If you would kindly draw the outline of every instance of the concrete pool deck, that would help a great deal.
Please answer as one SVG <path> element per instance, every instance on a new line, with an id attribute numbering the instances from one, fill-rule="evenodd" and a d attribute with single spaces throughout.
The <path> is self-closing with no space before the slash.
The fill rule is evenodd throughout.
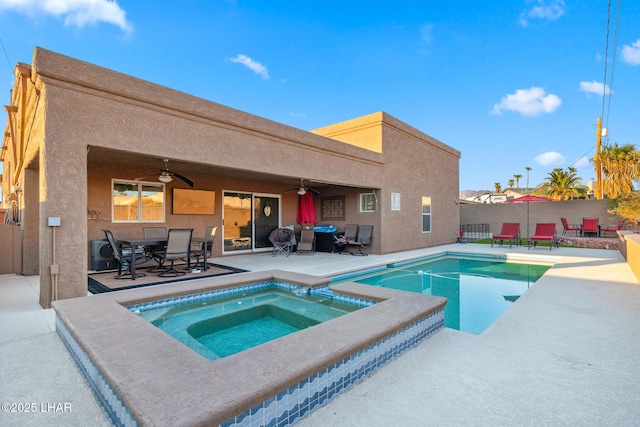
<path id="1" fill-rule="evenodd" d="M 361 257 L 322 253 L 272 257 L 270 253 L 217 258 L 218 263 L 254 271 L 276 269 L 319 275 L 331 274 L 449 250 L 502 254 L 513 253 L 560 257 L 559 262 L 482 335 L 472 335 L 446 328 L 298 424 L 304 426 L 465 425 L 541 425 L 634 425 L 640 417 L 637 400 L 640 390 L 640 338 L 640 286 L 618 251 L 568 248 L 553 249 L 490 248 L 486 245 L 456 244 L 397 254 Z M 0 394 L 3 403 L 37 403 L 37 410 L 32 413 L 0 413 L 0 425 L 109 425 L 55 333 L 53 311 L 38 307 L 38 277 L 5 275 L 0 278 Z M 63 406 L 47 410 L 57 403 L 70 403 L 70 412 Z"/>

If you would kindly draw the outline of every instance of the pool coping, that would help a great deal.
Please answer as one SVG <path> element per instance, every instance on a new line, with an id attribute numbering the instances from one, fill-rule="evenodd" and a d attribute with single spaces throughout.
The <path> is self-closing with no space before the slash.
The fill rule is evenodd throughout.
<path id="1" fill-rule="evenodd" d="M 288 271 L 268 270 L 196 280 L 163 286 L 122 291 L 54 302 L 53 307 L 59 320 L 113 388 L 140 425 L 204 425 L 221 424 L 268 399 L 274 395 L 304 381 L 310 374 L 326 368 L 429 315 L 443 309 L 447 299 L 346 282 L 332 287 L 333 292 L 379 302 L 338 318 L 216 361 L 207 360 L 125 308 L 139 303 L 269 280 L 277 280 L 311 288 L 327 286 L 331 279 Z"/>

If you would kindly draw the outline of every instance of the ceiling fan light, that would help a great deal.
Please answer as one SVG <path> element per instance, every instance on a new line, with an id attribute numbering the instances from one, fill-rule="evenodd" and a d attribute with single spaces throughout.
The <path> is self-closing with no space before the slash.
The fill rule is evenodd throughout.
<path id="1" fill-rule="evenodd" d="M 172 177 L 169 175 L 159 175 L 158 178 L 158 180 L 164 183 L 168 183 L 172 182 Z"/>
<path id="2" fill-rule="evenodd" d="M 298 195 L 304 195 L 306 194 L 306 190 L 302 187 L 301 186 L 297 192 Z"/>

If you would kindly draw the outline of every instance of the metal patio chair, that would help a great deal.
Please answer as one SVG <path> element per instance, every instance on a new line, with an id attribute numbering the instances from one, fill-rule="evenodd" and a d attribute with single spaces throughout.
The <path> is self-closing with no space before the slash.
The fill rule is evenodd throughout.
<path id="1" fill-rule="evenodd" d="M 146 262 L 147 260 L 145 253 L 135 250 L 138 248 L 126 248 L 123 250 L 114 237 L 113 233 L 107 229 L 103 229 L 104 232 L 113 252 L 113 255 L 118 264 L 118 273 L 113 279 L 120 279 L 131 278 L 131 264 L 132 260 L 136 265 Z M 136 273 L 135 276 L 137 278 L 146 276 L 144 273 Z"/>
<path id="2" fill-rule="evenodd" d="M 161 265 L 165 267 L 159 271 L 158 277 L 175 277 L 185 275 L 187 271 L 180 271 L 176 269 L 174 264 L 175 262 L 184 258 L 189 258 L 190 254 L 193 229 L 169 229 L 168 236 L 167 245 L 162 254 L 160 254 L 161 260 Z M 170 261 L 170 266 L 164 266 L 166 261 Z"/>

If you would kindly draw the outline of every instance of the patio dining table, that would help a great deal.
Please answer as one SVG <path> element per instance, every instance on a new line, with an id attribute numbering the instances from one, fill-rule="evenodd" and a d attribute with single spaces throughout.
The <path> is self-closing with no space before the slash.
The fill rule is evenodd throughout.
<path id="1" fill-rule="evenodd" d="M 131 248 L 131 256 L 130 260 L 131 270 L 131 280 L 135 280 L 136 273 L 135 254 L 135 249 L 140 246 L 163 246 L 167 244 L 168 238 L 126 238 L 124 239 L 119 239 L 118 242 L 122 247 L 127 247 Z M 200 237 L 192 237 L 191 242 L 194 243 L 198 243 L 202 245 L 204 254 L 203 259 L 204 270 L 208 270 L 206 244 L 213 241 L 211 239 L 207 239 Z M 190 248 L 187 257 L 187 266 L 189 270 L 191 266 L 190 258 L 191 254 Z"/>

